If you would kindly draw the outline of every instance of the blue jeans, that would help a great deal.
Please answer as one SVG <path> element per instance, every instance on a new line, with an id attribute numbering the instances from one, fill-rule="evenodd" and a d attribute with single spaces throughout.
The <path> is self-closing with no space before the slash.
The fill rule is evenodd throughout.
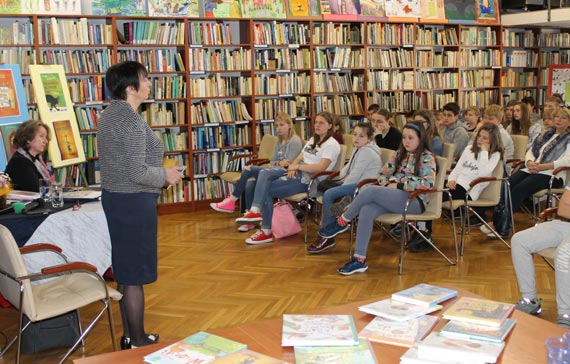
<path id="1" fill-rule="evenodd" d="M 280 174 L 276 173 L 274 169 L 260 171 L 258 177 L 252 206 L 260 209 L 263 218 L 261 228 L 266 229 L 271 229 L 272 218 L 273 214 L 273 198 L 285 197 L 307 191 L 308 185 L 301 182 L 302 173 L 298 173 L 294 178 L 288 179 L 284 169 L 280 169 Z"/>
<path id="2" fill-rule="evenodd" d="M 408 198 L 409 192 L 393 188 L 378 186 L 370 186 L 359 193 L 343 215 L 346 219 L 351 220 L 358 216 L 358 221 L 356 237 L 356 245 L 354 257 L 361 258 L 366 258 L 367 249 L 373 230 L 375 218 L 385 213 L 395 213 L 400 214 L 404 212 L 405 205 Z M 415 214 L 422 212 L 422 208 L 419 200 L 416 198 L 410 201 L 408 212 Z"/>
<path id="3" fill-rule="evenodd" d="M 342 185 L 335 187 L 326 190 L 323 196 L 323 218 L 322 227 L 326 226 L 336 221 L 336 217 L 329 215 L 328 211 L 331 205 L 339 198 L 346 196 L 353 196 L 357 186 L 356 184 L 342 184 Z"/>
<path id="4" fill-rule="evenodd" d="M 245 208 L 248 209 L 251 207 L 257 179 L 260 171 L 266 169 L 258 166 L 250 166 L 250 170 L 243 169 L 241 176 L 237 183 L 235 185 L 232 194 L 235 198 L 241 198 L 245 191 Z"/>

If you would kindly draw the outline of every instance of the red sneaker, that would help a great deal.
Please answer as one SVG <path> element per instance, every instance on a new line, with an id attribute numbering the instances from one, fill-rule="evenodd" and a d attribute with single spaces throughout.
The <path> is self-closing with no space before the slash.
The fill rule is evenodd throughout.
<path id="1" fill-rule="evenodd" d="M 254 234 L 249 238 L 245 240 L 246 243 L 250 245 L 256 245 L 268 243 L 273 241 L 273 233 L 265 234 L 262 229 L 260 229 Z"/>
<path id="2" fill-rule="evenodd" d="M 256 213 L 249 211 L 248 211 L 241 217 L 236 219 L 235 221 L 236 223 L 241 225 L 245 224 L 249 224 L 262 221 L 262 216 L 260 213 Z"/>

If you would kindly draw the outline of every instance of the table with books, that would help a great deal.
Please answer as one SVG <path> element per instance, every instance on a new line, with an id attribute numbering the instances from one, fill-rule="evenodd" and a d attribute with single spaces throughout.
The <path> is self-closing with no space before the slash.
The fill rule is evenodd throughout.
<path id="1" fill-rule="evenodd" d="M 200 338 L 200 347 L 204 347 L 203 340 L 209 340 L 213 343 L 227 339 L 233 342 L 221 346 L 218 359 L 206 360 L 200 363 L 232 363 L 232 356 L 241 360 L 247 355 L 248 363 L 348 363 L 355 362 L 349 354 L 336 354 L 349 346 L 332 346 L 346 339 L 340 332 L 348 328 L 354 332 L 350 355 L 358 356 L 361 363 L 400 363 L 404 364 L 437 363 L 468 363 L 473 364 L 489 362 L 505 363 L 537 363 L 546 361 L 545 338 L 560 336 L 565 330 L 550 322 L 513 310 L 513 305 L 484 299 L 467 291 L 457 290 L 457 296 L 440 303 L 443 309 L 438 309 L 431 305 L 424 305 L 426 312 L 436 310 L 427 316 L 420 316 L 422 322 L 411 325 L 409 321 L 389 322 L 362 311 L 379 310 L 390 312 L 382 308 L 384 300 L 368 300 L 320 310 L 312 315 L 285 315 L 281 318 L 229 328 L 196 333 L 187 333 L 187 338 L 179 342 L 166 342 L 130 350 L 99 355 L 75 360 L 74 364 L 115 363 L 131 364 L 138 363 L 148 363 L 157 364 L 171 362 L 168 356 Z M 504 335 L 480 334 L 491 337 L 484 340 L 459 338 L 439 333 L 447 324 L 450 332 L 458 331 L 457 325 L 466 325 L 465 317 L 469 321 L 485 322 L 484 326 L 496 332 L 495 327 L 503 329 Z M 398 324 L 402 327 L 412 326 L 419 328 L 416 334 L 424 338 L 413 344 L 404 337 L 400 341 L 388 336 L 389 326 Z M 298 338 L 302 342 L 311 336 L 316 342 L 304 341 L 314 346 L 292 346 Z M 272 361 L 261 361 L 251 353 L 260 353 L 276 359 Z M 396 311 L 401 307 L 411 307 L 411 304 L 392 300 Z M 319 331 L 332 333 L 327 339 L 312 333 Z M 373 338 L 375 332 L 385 333 L 383 338 Z M 322 320 L 316 328 L 310 320 Z M 309 334 L 303 335 L 303 325 L 307 325 Z M 444 348 L 438 348 L 438 342 L 444 342 Z M 326 346 L 318 346 L 321 339 Z M 176 363 L 194 362 L 181 360 Z M 476 314 L 477 309 L 485 313 Z M 373 322 L 380 322 L 377 327 Z"/>

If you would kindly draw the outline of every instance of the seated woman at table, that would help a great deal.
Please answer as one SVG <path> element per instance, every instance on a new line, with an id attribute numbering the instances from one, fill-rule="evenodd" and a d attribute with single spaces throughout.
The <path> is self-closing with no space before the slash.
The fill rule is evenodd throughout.
<path id="1" fill-rule="evenodd" d="M 53 183 L 54 179 L 43 160 L 42 154 L 45 152 L 50 138 L 50 132 L 46 124 L 38 120 L 30 120 L 23 123 L 17 128 L 12 143 L 17 150 L 9 161 L 5 172 L 10 176 L 12 183 L 13 189 L 35 192 L 39 192 L 39 180 L 44 179 Z"/>

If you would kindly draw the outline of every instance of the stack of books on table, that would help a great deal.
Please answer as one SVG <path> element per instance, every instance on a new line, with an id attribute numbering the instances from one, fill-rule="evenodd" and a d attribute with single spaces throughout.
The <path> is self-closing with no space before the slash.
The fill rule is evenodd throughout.
<path id="1" fill-rule="evenodd" d="M 295 364 L 324 363 L 331 364 L 335 363 L 342 364 L 350 363 L 369 364 L 377 364 L 376 358 L 367 340 L 359 340 L 352 316 L 348 315 L 298 315 L 284 314 L 283 319 L 282 346 L 294 346 Z"/>
<path id="2" fill-rule="evenodd" d="M 264 355 L 247 349 L 247 345 L 215 335 L 205 332 L 199 332 L 178 342 L 159 350 L 144 357 L 145 362 L 151 364 L 234 364 L 238 363 L 259 364 L 284 364 L 287 362 Z"/>
<path id="3" fill-rule="evenodd" d="M 490 300 L 466 297 L 462 297 L 443 313 L 443 318 L 451 320 L 438 332 L 434 332 L 408 350 L 401 358 L 401 364 L 474 364 L 495 363 L 505 347 L 504 341 L 517 321 L 508 317 L 514 309 L 514 305 Z"/>
<path id="4" fill-rule="evenodd" d="M 361 311 L 377 316 L 359 333 L 359 337 L 374 341 L 400 346 L 409 347 L 426 336 L 438 322 L 439 317 L 427 315 L 442 308 L 439 303 L 457 296 L 457 291 L 423 283 L 393 294 L 391 299 L 387 299 L 359 307 Z"/>

